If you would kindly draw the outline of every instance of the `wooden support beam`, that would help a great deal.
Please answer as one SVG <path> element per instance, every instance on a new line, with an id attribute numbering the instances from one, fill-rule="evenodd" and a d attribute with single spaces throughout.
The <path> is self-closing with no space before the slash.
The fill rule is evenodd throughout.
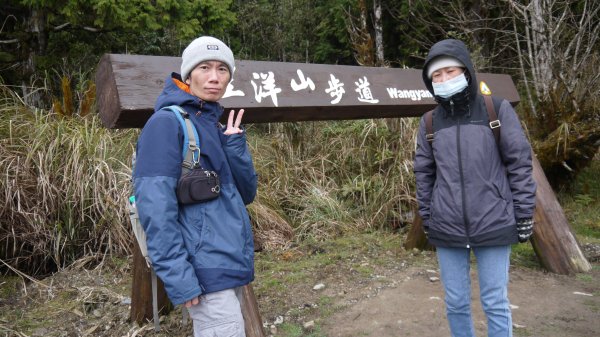
<path id="1" fill-rule="evenodd" d="M 436 103 L 423 84 L 421 70 L 313 64 L 252 61 L 237 61 L 233 79 L 224 98 L 220 102 L 227 109 L 245 109 L 244 123 L 253 123 L 353 119 L 418 116 L 434 107 Z M 154 104 L 171 72 L 179 72 L 181 58 L 175 57 L 105 54 L 98 65 L 96 76 L 98 110 L 103 124 L 109 128 L 141 128 L 153 112 Z M 499 74 L 477 73 L 478 80 L 483 81 L 491 88 L 493 94 L 504 97 L 515 106 L 520 100 L 511 76 Z"/>
<path id="2" fill-rule="evenodd" d="M 134 240 L 133 247 L 132 287 L 131 298 L 130 320 L 137 322 L 140 326 L 153 320 L 152 290 L 151 279 L 151 270 L 147 265 L 138 245 L 137 240 Z M 168 298 L 162 282 L 158 277 L 157 284 L 157 302 L 160 314 L 167 314 L 172 310 L 172 306 Z"/>
<path id="3" fill-rule="evenodd" d="M 563 274 L 571 274 L 590 271 L 592 267 L 585 257 L 567 220 L 562 208 L 559 203 L 538 161 L 534 154 L 533 159 L 533 172 L 534 178 L 537 184 L 535 220 L 534 231 L 531 242 L 538 258 L 545 269 L 554 273 Z"/>
<path id="4" fill-rule="evenodd" d="M 563 211 L 535 155 L 533 155 L 533 175 L 537 185 L 534 233 L 531 242 L 535 252 L 542 266 L 549 271 L 558 274 L 571 274 L 591 271 L 591 265 L 585 257 L 575 237 Z M 405 244 L 406 249 L 418 248 L 423 250 L 428 246 L 421 225 L 422 221 L 417 213 L 407 236 Z"/>
<path id="5" fill-rule="evenodd" d="M 423 230 L 422 219 L 418 213 L 416 206 L 414 212 L 415 216 L 411 225 L 404 244 L 404 248 L 407 250 L 417 249 L 424 250 L 432 250 L 435 248 L 429 244 L 426 236 Z"/>
<path id="6" fill-rule="evenodd" d="M 242 312 L 244 319 L 245 327 L 245 331 L 246 337 L 265 337 L 266 335 L 263 328 L 262 321 L 259 310 L 257 301 L 250 283 L 242 288 Z"/>

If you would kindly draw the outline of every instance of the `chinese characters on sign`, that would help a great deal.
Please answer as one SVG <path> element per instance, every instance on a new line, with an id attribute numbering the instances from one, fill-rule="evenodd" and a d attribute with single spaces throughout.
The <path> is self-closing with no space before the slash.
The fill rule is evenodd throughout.
<path id="1" fill-rule="evenodd" d="M 341 102 L 344 98 L 346 94 L 345 83 L 334 74 L 329 73 L 328 87 L 319 89 L 311 77 L 300 69 L 296 69 L 297 76 L 293 78 L 289 79 L 289 87 L 294 92 L 305 90 L 310 93 L 315 92 L 324 92 L 330 100 L 330 104 L 335 105 Z M 286 78 L 277 78 L 273 71 L 261 72 L 252 72 L 252 77 L 250 80 L 254 93 L 254 98 L 259 104 L 264 100 L 270 100 L 275 107 L 279 106 L 278 96 L 288 88 L 284 87 L 277 83 L 286 83 Z M 366 76 L 362 76 L 354 81 L 354 92 L 356 92 L 356 98 L 359 102 L 373 104 L 379 104 L 380 98 L 376 97 L 371 89 L 371 84 Z M 402 89 L 391 87 L 386 87 L 387 93 L 390 99 L 406 99 L 414 101 L 419 101 L 424 98 L 431 98 L 432 96 L 428 90 L 416 89 Z M 247 95 L 244 91 L 236 88 L 239 83 L 232 80 L 227 86 L 224 98 L 231 97 L 242 97 Z"/>

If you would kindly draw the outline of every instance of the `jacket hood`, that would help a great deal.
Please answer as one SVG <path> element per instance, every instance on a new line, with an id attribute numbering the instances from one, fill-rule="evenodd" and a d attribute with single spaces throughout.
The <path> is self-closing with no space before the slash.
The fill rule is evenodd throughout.
<path id="1" fill-rule="evenodd" d="M 425 61 L 422 72 L 422 76 L 424 83 L 431 94 L 435 96 L 434 93 L 431 80 L 427 75 L 427 68 L 433 59 L 439 56 L 450 56 L 455 58 L 462 62 L 466 67 L 467 78 L 470 78 L 469 83 L 469 87 L 471 98 L 475 97 L 477 94 L 477 81 L 474 68 L 471 60 L 469 51 L 466 45 L 461 41 L 453 39 L 447 39 L 436 43 L 431 48 Z"/>
<path id="2" fill-rule="evenodd" d="M 166 78 L 163 90 L 157 99 L 154 107 L 155 112 L 167 106 L 176 105 L 180 106 L 185 110 L 192 115 L 201 110 L 203 115 L 212 119 L 220 120 L 223 110 L 221 106 L 218 102 L 209 102 L 201 100 L 200 98 L 193 95 L 186 90 L 187 86 L 182 80 L 180 75 L 176 73 L 173 73 Z"/>

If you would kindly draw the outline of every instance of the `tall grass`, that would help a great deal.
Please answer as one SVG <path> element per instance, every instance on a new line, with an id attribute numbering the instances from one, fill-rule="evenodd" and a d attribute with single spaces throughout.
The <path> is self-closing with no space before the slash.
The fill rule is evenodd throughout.
<path id="1" fill-rule="evenodd" d="M 118 132 L 104 129 L 96 116 L 80 117 L 67 117 L 41 110 L 32 110 L 25 107 L 16 95 L 4 87 L 0 87 L 0 173 L 3 177 L 0 181 L 0 259 L 15 268 L 37 274 L 43 274 L 65 266 L 81 256 L 93 256 L 100 257 L 105 254 L 126 252 L 131 244 L 127 215 L 122 209 L 121 205 L 129 192 L 129 169 L 127 164 L 137 135 L 135 131 Z"/>
<path id="2" fill-rule="evenodd" d="M 134 239 L 131 233 L 125 202 L 130 190 L 130 158 L 139 131 L 118 131 L 104 129 L 95 114 L 81 116 L 90 109 L 92 96 L 84 93 L 79 109 L 65 109 L 75 104 L 64 99 L 55 99 L 52 111 L 35 111 L 28 108 L 8 89 L 0 86 L 0 173 L 3 177 L 0 184 L 0 260 L 14 268 L 36 274 L 43 274 L 68 265 L 81 256 L 101 257 L 112 254 L 129 254 Z M 381 228 L 398 228 L 412 218 L 413 190 L 412 158 L 417 121 L 413 119 L 390 119 L 250 125 L 248 138 L 259 176 L 258 198 L 249 206 L 257 247 L 267 250 L 290 245 L 294 240 L 328 238 L 344 233 Z M 74 95 L 67 90 L 62 90 L 65 96 Z M 93 85 L 87 85 L 85 93 L 89 93 Z"/>
<path id="3" fill-rule="evenodd" d="M 298 239 L 308 238 L 327 238 L 350 231 L 380 228 L 398 228 L 412 213 L 414 177 L 412 171 L 412 157 L 417 121 L 413 119 L 393 120 L 360 120 L 352 121 L 289 123 L 264 125 L 257 125 L 250 129 L 250 141 L 259 177 L 259 189 L 258 200 L 250 208 L 253 218 L 262 219 L 264 209 L 261 205 L 268 204 L 270 211 L 279 215 L 279 222 L 288 232 L 290 227 Z"/>

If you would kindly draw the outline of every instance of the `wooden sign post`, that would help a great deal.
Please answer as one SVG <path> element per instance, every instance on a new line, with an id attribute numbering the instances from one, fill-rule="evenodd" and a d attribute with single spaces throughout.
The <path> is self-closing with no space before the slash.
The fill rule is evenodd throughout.
<path id="1" fill-rule="evenodd" d="M 435 101 L 422 82 L 421 70 L 313 64 L 250 61 L 236 61 L 233 78 L 220 102 L 226 109 L 245 109 L 244 123 L 254 123 L 402 117 L 417 117 L 436 106 Z M 96 71 L 97 101 L 100 118 L 107 128 L 141 128 L 153 112 L 154 104 L 171 72 L 178 72 L 182 60 L 177 57 L 106 54 L 101 60 Z M 572 233 L 566 221 L 552 222 L 553 215 L 562 211 L 557 204 L 552 204 L 552 210 L 545 209 L 546 203 L 538 204 L 538 210 L 547 216 L 536 216 L 536 251 L 545 268 L 553 272 L 564 272 L 543 261 L 575 259 L 579 262 L 570 265 L 578 267 L 578 271 L 585 271 L 586 262 L 575 240 L 552 240 L 549 245 L 541 244 L 545 237 L 537 234 L 541 227 L 557 227 L 558 233 Z M 478 73 L 477 79 L 486 83 L 494 95 L 505 97 L 513 106 L 519 103 L 519 95 L 510 76 L 500 74 Z M 249 285 L 244 291 L 243 312 L 246 322 L 247 337 L 264 336 L 257 304 L 252 289 Z M 426 242 L 419 227 L 421 220 L 417 217 L 406 241 L 416 248 L 423 248 Z M 152 312 L 142 308 L 148 306 L 148 302 L 138 299 L 144 296 L 132 296 L 132 313 Z M 135 273 L 133 281 L 133 293 L 151 282 L 143 273 Z M 542 189 L 537 192 L 555 197 L 551 189 Z M 151 319 L 142 315 L 131 316 L 136 318 Z M 540 169 L 535 177 L 544 176 Z"/>
<path id="2" fill-rule="evenodd" d="M 236 68 L 231 82 L 224 97 L 220 101 L 226 110 L 245 108 L 244 123 L 265 123 L 299 121 L 334 120 L 394 117 L 416 117 L 435 107 L 436 103 L 422 82 L 421 71 L 416 69 L 406 69 L 253 61 L 236 61 Z M 102 123 L 109 128 L 141 128 L 153 112 L 154 104 L 171 72 L 179 72 L 181 58 L 172 57 L 107 54 L 101 59 L 96 74 L 97 102 Z M 519 101 L 519 95 L 509 75 L 478 73 L 476 78 L 487 83 L 495 95 L 502 96 L 515 106 Z"/>

